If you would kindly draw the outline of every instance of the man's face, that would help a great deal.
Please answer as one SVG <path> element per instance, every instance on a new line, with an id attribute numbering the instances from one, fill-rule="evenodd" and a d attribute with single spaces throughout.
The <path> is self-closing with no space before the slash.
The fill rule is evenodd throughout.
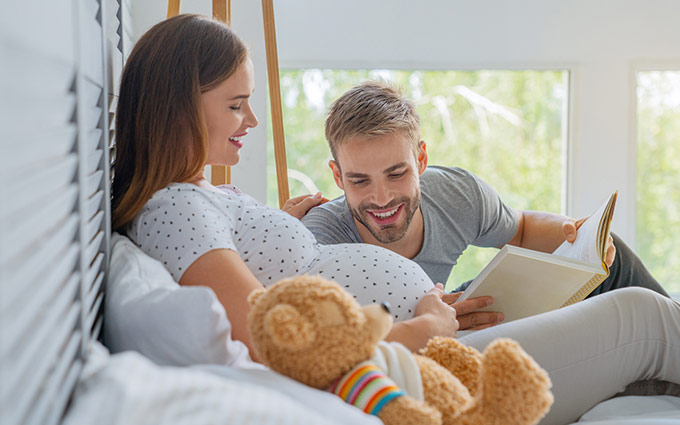
<path id="1" fill-rule="evenodd" d="M 336 183 L 344 191 L 349 208 L 356 221 L 367 229 L 380 243 L 387 244 L 399 241 L 405 236 L 410 224 L 420 205 L 419 175 L 425 171 L 427 160 L 424 141 L 420 143 L 418 158 L 414 153 L 411 143 L 399 134 L 390 134 L 366 139 L 352 139 L 337 150 L 337 162 L 330 161 Z"/>

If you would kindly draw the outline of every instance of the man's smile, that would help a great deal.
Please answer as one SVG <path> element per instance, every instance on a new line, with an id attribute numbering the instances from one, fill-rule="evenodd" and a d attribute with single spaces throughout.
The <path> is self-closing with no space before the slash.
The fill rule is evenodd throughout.
<path id="1" fill-rule="evenodd" d="M 393 224 L 398 221 L 400 217 L 403 210 L 404 203 L 402 203 L 397 206 L 389 209 L 367 209 L 365 210 L 377 225 L 381 226 L 388 226 Z"/>

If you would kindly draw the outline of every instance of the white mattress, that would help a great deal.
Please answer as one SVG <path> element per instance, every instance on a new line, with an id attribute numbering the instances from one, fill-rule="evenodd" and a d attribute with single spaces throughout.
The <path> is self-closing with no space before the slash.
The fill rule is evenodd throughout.
<path id="1" fill-rule="evenodd" d="M 614 398 L 598 404 L 592 409 L 581 417 L 577 424 L 600 425 L 680 425 L 680 397 L 664 395 L 656 396 L 627 396 Z"/>

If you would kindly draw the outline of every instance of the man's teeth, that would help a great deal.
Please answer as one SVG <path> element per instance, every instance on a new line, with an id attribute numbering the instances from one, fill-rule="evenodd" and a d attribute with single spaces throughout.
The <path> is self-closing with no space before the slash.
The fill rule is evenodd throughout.
<path id="1" fill-rule="evenodd" d="M 398 208 L 396 208 L 393 210 L 388 212 L 382 213 L 373 212 L 373 214 L 377 217 L 381 218 L 385 218 L 389 217 L 393 215 L 397 212 Z"/>

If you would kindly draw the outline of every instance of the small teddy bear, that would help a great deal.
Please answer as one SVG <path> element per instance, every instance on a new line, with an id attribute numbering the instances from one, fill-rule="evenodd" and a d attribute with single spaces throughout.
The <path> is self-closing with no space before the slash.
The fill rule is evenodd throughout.
<path id="1" fill-rule="evenodd" d="M 535 424 L 546 414 L 553 401 L 548 374 L 526 354 L 517 343 L 508 339 L 497 339 L 488 346 L 483 354 L 463 345 L 453 338 L 433 338 L 419 355 L 413 354 L 400 344 L 381 341 L 391 330 L 392 318 L 386 306 L 374 305 L 360 307 L 353 297 L 336 283 L 317 276 L 300 276 L 280 281 L 265 290 L 254 291 L 249 297 L 250 309 L 248 323 L 253 345 L 260 360 L 274 370 L 315 388 L 331 391 L 368 413 L 377 415 L 386 425 L 434 425 L 445 424 L 468 425 Z"/>

